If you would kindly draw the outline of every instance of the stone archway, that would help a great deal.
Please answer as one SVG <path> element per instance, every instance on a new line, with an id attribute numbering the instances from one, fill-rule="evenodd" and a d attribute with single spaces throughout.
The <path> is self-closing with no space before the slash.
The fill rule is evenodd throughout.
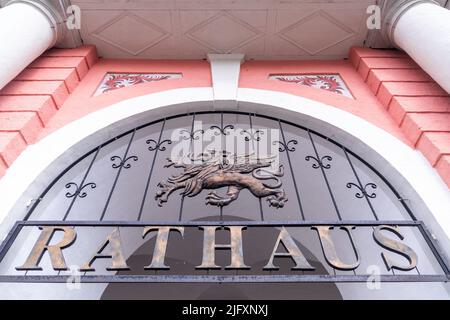
<path id="1" fill-rule="evenodd" d="M 375 166 L 382 169 L 384 175 L 409 198 L 411 205 L 432 228 L 436 227 L 438 238 L 446 243 L 445 233 L 440 226 L 445 227 L 445 223 L 437 223 L 435 219 L 446 219 L 441 216 L 443 204 L 439 202 L 445 194 L 440 188 L 439 183 L 428 177 L 429 183 L 426 188 L 417 184 L 421 177 L 428 175 L 429 165 L 417 158 L 417 154 L 388 134 L 356 117 L 339 110 L 311 101 L 284 94 L 265 92 L 259 90 L 241 89 L 239 108 L 248 112 L 258 111 L 263 114 L 276 114 L 283 118 L 304 123 L 310 127 L 328 134 L 339 140 L 351 145 L 363 155 L 372 159 Z M 113 136 L 115 132 L 123 130 L 131 125 L 141 124 L 156 117 L 167 116 L 179 113 L 186 108 L 197 111 L 208 110 L 212 108 L 208 90 L 192 89 L 183 89 L 181 94 L 173 98 L 174 92 L 152 95 L 145 99 L 141 97 L 128 101 L 130 109 L 123 108 L 126 103 L 103 110 L 64 128 L 33 148 L 20 159 L 5 179 L 1 181 L 0 189 L 7 190 L 13 195 L 2 204 L 2 213 L 10 223 L 21 219 L 26 213 L 26 203 L 35 198 L 40 189 L 55 177 L 53 173 L 62 169 L 90 148 Z M 94 288 L 99 295 L 103 290 L 103 286 L 99 285 Z M 30 173 L 27 179 L 19 180 Z M 148 104 L 153 97 L 153 105 Z M 8 227 L 8 223 L 4 223 L 2 227 Z M 38 162 L 35 167 L 29 164 Z M 16 183 L 21 180 L 22 185 Z M 194 101 L 197 105 L 193 106 Z"/>

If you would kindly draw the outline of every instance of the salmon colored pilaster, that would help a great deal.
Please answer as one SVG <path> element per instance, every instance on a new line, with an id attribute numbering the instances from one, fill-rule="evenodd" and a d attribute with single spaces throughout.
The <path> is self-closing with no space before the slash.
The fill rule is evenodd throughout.
<path id="1" fill-rule="evenodd" d="M 5 174 L 7 169 L 7 165 L 2 161 L 0 161 L 0 177 L 4 175 Z"/>
<path id="2" fill-rule="evenodd" d="M 73 92 L 77 86 L 79 82 L 79 78 L 77 73 L 76 68 L 26 68 L 22 73 L 17 76 L 15 80 L 26 81 L 53 81 L 64 82 L 66 88 L 69 93 Z"/>
<path id="3" fill-rule="evenodd" d="M 42 56 L 35 61 L 28 67 L 33 69 L 40 68 L 58 69 L 61 68 L 74 68 L 77 74 L 79 81 L 85 76 L 89 69 L 87 61 L 84 57 L 65 57 L 67 56 L 57 57 L 54 56 L 50 57 Z"/>
<path id="4" fill-rule="evenodd" d="M 450 97 L 407 97 L 399 96 L 393 98 L 390 104 L 389 112 L 399 126 L 401 126 L 405 118 L 406 114 L 411 113 L 440 113 L 444 114 L 450 112 Z"/>
<path id="5" fill-rule="evenodd" d="M 450 178 L 450 155 L 443 155 L 437 163 L 435 167 L 441 176 L 447 183 L 447 184 L 450 188 L 450 182 L 449 184 Z"/>
<path id="6" fill-rule="evenodd" d="M 403 81 L 401 82 L 382 82 L 379 90 L 377 96 L 380 101 L 388 108 L 390 108 L 390 105 L 394 96 L 401 97 L 447 97 L 448 95 L 440 86 L 433 82 L 415 82 Z"/>
<path id="7" fill-rule="evenodd" d="M 45 126 L 53 115 L 56 112 L 57 108 L 51 96 L 41 95 L 43 96 L 4 96 L 0 97 L 0 112 L 35 112 L 38 116 L 43 126 Z"/>
<path id="8" fill-rule="evenodd" d="M 38 96 L 43 95 L 52 97 L 55 104 L 58 108 L 61 107 L 64 102 L 68 97 L 69 93 L 65 84 L 64 81 L 49 81 L 45 80 L 35 81 L 23 81 L 13 80 L 0 91 L 0 96 Z"/>
<path id="9" fill-rule="evenodd" d="M 83 46 L 76 49 L 51 49 L 37 59 L 12 81 L 0 91 L 0 177 L 27 145 L 36 142 L 43 129 L 49 124 L 50 120 L 65 102 L 71 93 L 75 90 L 90 68 L 94 66 L 97 61 L 97 54 L 95 46 Z"/>
<path id="10" fill-rule="evenodd" d="M 450 132 L 424 132 L 418 142 L 417 147 L 421 152 L 425 155 L 432 165 L 436 165 L 441 158 L 441 157 L 450 156 Z"/>
<path id="11" fill-rule="evenodd" d="M 31 144 L 35 142 L 40 130 L 42 130 L 43 127 L 36 112 L 1 112 L 0 115 L 1 133 L 15 132 L 19 132 L 27 144 Z"/>
<path id="12" fill-rule="evenodd" d="M 377 95 L 380 89 L 381 83 L 390 82 L 426 82 L 431 81 L 431 77 L 422 70 L 412 69 L 373 69 L 369 74 L 367 79 L 367 83 L 371 89 L 373 93 Z"/>
<path id="13" fill-rule="evenodd" d="M 1 160 L 0 163 L 3 163 L 6 167 L 10 166 L 15 159 L 26 146 L 26 142 L 22 136 L 19 132 L 6 132 L 1 134 L 0 135 L 0 156 Z"/>
<path id="14" fill-rule="evenodd" d="M 422 137 L 424 133 L 429 132 L 450 132 L 450 113 L 439 114 L 441 113 L 408 113 L 405 118 L 401 126 L 404 131 L 406 136 L 416 145 Z M 446 147 L 443 144 L 442 148 Z"/>
<path id="15" fill-rule="evenodd" d="M 427 74 L 409 57 L 405 53 L 394 50 L 377 50 L 355 47 L 350 49 L 350 62 L 373 93 L 386 109 L 408 139 L 417 149 L 421 151 L 430 162 L 437 170 L 449 187 L 450 184 L 450 96 Z"/>
<path id="16" fill-rule="evenodd" d="M 350 49 L 349 59 L 352 65 L 356 69 L 358 69 L 362 58 L 403 58 L 407 56 L 404 52 L 399 51 L 395 50 L 375 50 L 368 48 L 358 47 L 354 47 Z"/>
<path id="17" fill-rule="evenodd" d="M 51 49 L 46 52 L 41 56 L 46 57 L 66 57 L 83 58 L 89 69 L 93 67 L 96 63 L 98 58 L 97 56 L 96 47 L 92 45 L 86 45 L 77 48 L 71 49 Z"/>

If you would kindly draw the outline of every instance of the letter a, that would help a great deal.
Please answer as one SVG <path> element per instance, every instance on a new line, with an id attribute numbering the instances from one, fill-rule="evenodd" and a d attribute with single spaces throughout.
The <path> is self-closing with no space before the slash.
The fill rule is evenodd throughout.
<path id="1" fill-rule="evenodd" d="M 315 270 L 315 268 L 310 265 L 284 226 L 280 232 L 269 261 L 263 270 L 278 270 L 280 267 L 274 266 L 273 261 L 275 257 L 289 257 L 295 262 L 296 266 L 291 268 L 293 270 Z M 288 252 L 286 253 L 282 253 L 276 252 L 281 242 Z"/>
<path id="2" fill-rule="evenodd" d="M 128 270 L 130 269 L 126 263 L 121 247 L 121 242 L 119 230 L 118 228 L 115 228 L 112 233 L 108 236 L 106 240 L 99 248 L 91 259 L 85 264 L 80 268 L 80 271 L 95 271 L 95 268 L 92 267 L 92 265 L 96 259 L 101 258 L 112 258 L 112 263 L 111 267 L 107 267 L 106 270 L 111 271 Z M 111 246 L 111 254 L 102 254 L 103 250 L 109 245 Z"/>

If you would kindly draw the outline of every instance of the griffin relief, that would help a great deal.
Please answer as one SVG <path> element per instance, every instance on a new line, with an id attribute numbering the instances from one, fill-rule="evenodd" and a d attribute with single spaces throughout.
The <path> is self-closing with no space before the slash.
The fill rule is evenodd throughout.
<path id="1" fill-rule="evenodd" d="M 221 207 L 226 206 L 237 199 L 242 189 L 248 189 L 255 197 L 262 198 L 266 198 L 270 206 L 281 209 L 288 200 L 285 191 L 281 188 L 282 182 L 280 178 L 284 175 L 283 166 L 279 165 L 278 170 L 274 172 L 267 169 L 275 162 L 275 156 L 257 157 L 253 154 L 240 156 L 223 152 L 219 153 L 213 151 L 196 157 L 188 155 L 189 159 L 188 163 L 182 158 L 175 159 L 167 158 L 169 163 L 163 167 L 167 167 L 183 168 L 183 173 L 168 178 L 166 182 L 161 182 L 158 184 L 155 199 L 161 207 L 175 190 L 183 189 L 181 194 L 184 196 L 193 197 L 199 194 L 203 189 L 212 190 L 224 187 L 228 187 L 227 191 L 225 196 L 221 196 L 214 191 L 209 192 L 206 198 L 206 204 Z M 273 180 L 270 184 L 267 180 Z"/>

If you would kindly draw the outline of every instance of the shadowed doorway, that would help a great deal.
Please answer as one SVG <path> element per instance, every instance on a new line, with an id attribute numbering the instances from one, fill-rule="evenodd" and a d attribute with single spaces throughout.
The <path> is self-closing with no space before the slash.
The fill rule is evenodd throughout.
<path id="1" fill-rule="evenodd" d="M 186 228 L 183 239 L 179 234 L 172 234 L 168 244 L 165 262 L 172 269 L 159 271 L 149 270 L 143 270 L 143 266 L 148 265 L 151 260 L 156 237 L 152 237 L 141 246 L 126 260 L 132 271 L 122 271 L 117 274 L 142 274 L 165 275 L 172 274 L 181 275 L 213 275 L 217 274 L 231 275 L 235 274 L 268 275 L 272 273 L 289 274 L 302 274 L 302 271 L 293 271 L 289 268 L 294 267 L 294 262 L 289 258 L 275 258 L 274 262 L 280 269 L 276 271 L 263 271 L 263 268 L 267 263 L 279 233 L 278 228 L 267 228 L 249 228 L 243 231 L 243 239 L 244 259 L 246 264 L 253 268 L 249 270 L 196 270 L 195 266 L 200 265 L 202 257 L 203 232 L 192 228 Z M 106 288 L 102 295 L 101 299 L 183 299 L 193 300 L 197 299 L 206 300 L 210 299 L 214 300 L 225 299 L 230 300 L 275 299 L 285 300 L 292 299 L 343 299 L 335 284 L 331 283 L 111 283 Z M 307 248 L 296 241 L 297 245 L 315 270 L 307 274 L 328 274 L 327 270 L 317 258 Z M 215 260 L 217 265 L 224 266 L 230 264 L 230 250 L 215 250 Z M 218 230 L 216 234 L 216 244 L 229 243 L 230 239 L 229 231 Z M 242 218 L 223 216 L 224 220 L 242 220 Z M 278 252 L 284 250 L 283 246 L 279 245 Z M 215 220 L 219 217 L 211 217 L 207 220 Z"/>

